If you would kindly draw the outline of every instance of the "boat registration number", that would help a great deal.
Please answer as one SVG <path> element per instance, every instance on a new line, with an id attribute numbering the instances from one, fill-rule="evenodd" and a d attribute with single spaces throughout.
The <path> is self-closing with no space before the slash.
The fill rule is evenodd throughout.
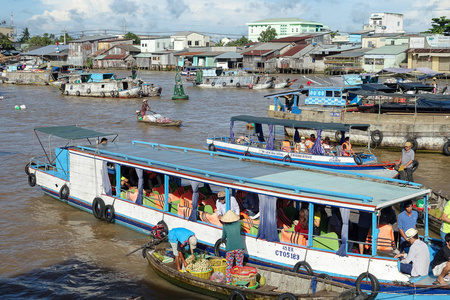
<path id="1" fill-rule="evenodd" d="M 294 248 L 289 246 L 283 246 L 282 250 L 275 250 L 275 255 L 281 257 L 297 260 L 301 259 L 300 258 L 300 256 L 292 251 L 294 251 Z"/>
<path id="2" fill-rule="evenodd" d="M 338 112 L 330 112 L 330 117 L 340 117 L 340 113 Z"/>

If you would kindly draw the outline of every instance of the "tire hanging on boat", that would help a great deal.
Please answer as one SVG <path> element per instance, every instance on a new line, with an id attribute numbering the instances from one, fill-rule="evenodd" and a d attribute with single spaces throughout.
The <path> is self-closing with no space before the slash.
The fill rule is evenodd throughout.
<path id="1" fill-rule="evenodd" d="M 335 138 L 337 142 L 340 142 L 342 135 L 341 131 L 336 131 L 335 134 Z"/>
<path id="2" fill-rule="evenodd" d="M 243 291 L 239 290 L 234 290 L 230 293 L 229 300 L 247 300 L 247 299 Z"/>
<path id="3" fill-rule="evenodd" d="M 361 284 L 364 279 L 367 278 L 370 280 L 370 284 L 372 288 L 372 292 L 369 294 L 367 294 L 367 298 L 364 299 L 374 299 L 378 295 L 379 289 L 380 288 L 378 279 L 375 276 L 368 272 L 366 272 L 359 275 L 355 283 L 356 291 L 358 295 L 360 295 L 364 293 L 361 288 Z"/>
<path id="4" fill-rule="evenodd" d="M 221 238 L 217 240 L 214 246 L 214 255 L 218 257 L 222 257 L 220 255 L 220 248 L 221 244 L 225 244 L 226 246 L 226 239 L 222 240 L 222 238 Z"/>
<path id="5" fill-rule="evenodd" d="M 100 97 L 105 98 L 105 92 L 100 92 Z"/>
<path id="6" fill-rule="evenodd" d="M 112 89 L 110 92 L 110 96 L 113 97 L 114 97 L 115 93 Z"/>
<path id="7" fill-rule="evenodd" d="M 371 134 L 371 140 L 372 140 L 374 144 L 378 145 L 381 144 L 381 143 L 383 139 L 383 134 L 380 130 L 376 129 L 378 130 L 374 130 Z"/>
<path id="8" fill-rule="evenodd" d="M 65 95 L 69 95 L 69 92 L 67 91 L 64 92 Z"/>
<path id="9" fill-rule="evenodd" d="M 215 146 L 213 145 L 215 144 L 210 144 L 208 147 L 209 151 L 211 151 L 215 152 L 216 150 Z"/>
<path id="10" fill-rule="evenodd" d="M 332 277 L 329 275 L 325 273 L 322 273 L 317 276 L 317 277 L 325 280 L 332 280 Z"/>
<path id="11" fill-rule="evenodd" d="M 411 149 L 415 151 L 418 149 L 418 143 L 416 138 L 412 137 L 413 138 L 410 138 L 406 141 L 409 142 L 412 144 Z"/>
<path id="12" fill-rule="evenodd" d="M 287 155 L 283 158 L 283 162 L 287 162 L 291 163 L 292 162 L 292 158 L 288 155 Z"/>
<path id="13" fill-rule="evenodd" d="M 281 294 L 277 299 L 280 300 L 295 300 L 299 299 L 293 294 L 291 293 L 285 293 Z"/>
<path id="14" fill-rule="evenodd" d="M 89 87 L 86 91 L 87 94 L 90 94 L 91 93 L 91 89 Z"/>
<path id="15" fill-rule="evenodd" d="M 240 83 L 238 83 L 240 82 L 236 83 L 236 87 L 239 88 L 240 87 Z"/>
<path id="16" fill-rule="evenodd" d="M 34 187 L 36 184 L 36 175 L 34 173 L 30 173 L 28 176 L 28 182 L 30 186 L 30 187 Z"/>
<path id="17" fill-rule="evenodd" d="M 70 193 L 70 190 L 68 186 L 66 185 L 68 184 L 64 184 L 61 188 L 59 192 L 59 198 L 62 200 L 67 200 Z"/>
<path id="18" fill-rule="evenodd" d="M 300 261 L 296 263 L 293 269 L 294 274 L 295 273 L 299 273 L 299 269 L 302 268 L 304 268 L 307 272 L 307 274 L 311 276 L 314 275 L 312 267 L 305 261 Z"/>
<path id="19" fill-rule="evenodd" d="M 363 163 L 362 157 L 358 154 L 354 154 L 356 155 L 353 155 L 354 160 L 357 165 L 362 165 Z"/>
<path id="20" fill-rule="evenodd" d="M 30 165 L 30 163 L 27 163 L 25 166 L 24 170 L 25 170 L 26 175 L 30 175 L 29 169 Z"/>
<path id="21" fill-rule="evenodd" d="M 226 82 L 223 82 L 222 85 L 224 87 L 227 85 Z"/>
<path id="22" fill-rule="evenodd" d="M 93 199 L 92 207 L 93 215 L 98 219 L 102 219 L 105 209 L 105 204 L 103 200 L 101 198 L 97 197 Z"/>
<path id="23" fill-rule="evenodd" d="M 76 91 L 76 96 L 80 96 L 80 91 Z"/>
<path id="24" fill-rule="evenodd" d="M 419 162 L 417 160 L 413 160 L 412 165 L 412 172 L 415 172 L 417 169 L 419 165 Z"/>
<path id="25" fill-rule="evenodd" d="M 215 86 L 215 82 L 213 82 L 215 81 L 211 82 L 211 86 Z"/>
<path id="26" fill-rule="evenodd" d="M 106 222 L 111 223 L 114 221 L 115 217 L 115 210 L 113 206 L 108 204 L 108 205 L 105 206 L 103 218 L 104 218 Z"/>
<path id="27" fill-rule="evenodd" d="M 245 151 L 244 154 L 244 156 L 246 156 L 250 157 L 251 155 L 249 151 Z"/>
<path id="28" fill-rule="evenodd" d="M 450 156 L 450 140 L 446 142 L 443 147 L 443 153 L 448 156 Z"/>

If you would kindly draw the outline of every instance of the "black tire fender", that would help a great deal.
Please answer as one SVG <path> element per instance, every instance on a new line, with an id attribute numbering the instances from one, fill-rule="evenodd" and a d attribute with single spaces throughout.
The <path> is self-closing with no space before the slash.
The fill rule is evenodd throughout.
<path id="1" fill-rule="evenodd" d="M 340 142 L 342 135 L 341 131 L 337 130 L 335 133 L 335 138 L 338 143 Z"/>
<path id="2" fill-rule="evenodd" d="M 380 288 L 378 279 L 375 276 L 368 272 L 364 272 L 366 273 L 361 273 L 356 280 L 355 285 L 357 294 L 359 295 L 366 292 L 362 292 L 361 285 L 362 281 L 366 278 L 370 279 L 371 288 L 372 286 L 372 290 L 371 294 L 367 293 L 367 298 L 365 299 L 374 299 L 378 295 L 379 289 Z"/>
<path id="3" fill-rule="evenodd" d="M 64 92 L 65 95 L 69 95 L 69 92 L 67 91 Z"/>
<path id="4" fill-rule="evenodd" d="M 211 144 L 208 146 L 208 150 L 210 151 L 214 151 L 215 153 L 216 149 L 214 145 L 215 144 Z"/>
<path id="5" fill-rule="evenodd" d="M 101 220 L 104 215 L 105 208 L 105 204 L 103 200 L 101 198 L 97 197 L 95 198 L 94 199 L 92 205 L 92 209 L 94 217 Z"/>
<path id="6" fill-rule="evenodd" d="M 376 129 L 378 130 L 374 130 L 371 134 L 371 140 L 377 145 L 381 144 L 381 143 L 383 139 L 383 134 L 380 130 Z"/>
<path id="7" fill-rule="evenodd" d="M 444 144 L 443 149 L 443 153 L 448 156 L 450 156 L 450 140 L 449 140 Z"/>
<path id="8" fill-rule="evenodd" d="M 417 169 L 419 165 L 419 162 L 417 160 L 413 160 L 412 165 L 412 172 L 415 172 Z"/>
<path id="9" fill-rule="evenodd" d="M 288 155 L 287 155 L 283 157 L 283 162 L 287 162 L 291 163 L 292 162 L 292 158 Z"/>
<path id="10" fill-rule="evenodd" d="M 126 95 L 128 97 L 130 97 L 131 96 L 129 92 L 127 92 Z"/>
<path id="11" fill-rule="evenodd" d="M 413 138 L 410 138 L 406 141 L 409 142 L 412 144 L 411 149 L 415 151 L 418 149 L 418 143 L 416 138 L 412 137 Z"/>
<path id="12" fill-rule="evenodd" d="M 215 243 L 214 248 L 214 255 L 218 257 L 220 257 L 220 248 L 221 244 L 225 244 L 226 246 L 226 239 L 222 240 L 222 238 L 218 239 Z"/>
<path id="13" fill-rule="evenodd" d="M 90 94 L 91 93 L 91 89 L 89 87 L 86 91 L 87 94 Z"/>
<path id="14" fill-rule="evenodd" d="M 236 87 L 239 88 L 241 86 L 239 82 L 237 84 L 236 82 Z"/>
<path id="15" fill-rule="evenodd" d="M 356 155 L 353 155 L 354 160 L 357 165 L 362 165 L 363 163 L 362 157 L 360 155 L 354 154 Z"/>
<path id="16" fill-rule="evenodd" d="M 296 263 L 293 269 L 294 274 L 295 273 L 299 273 L 299 269 L 303 267 L 307 272 L 307 274 L 311 276 L 314 275 L 313 272 L 313 270 L 309 263 L 308 263 L 305 261 L 300 261 Z"/>
<path id="17" fill-rule="evenodd" d="M 244 154 L 244 156 L 246 156 L 250 157 L 251 155 L 249 151 L 245 151 Z"/>
<path id="18" fill-rule="evenodd" d="M 108 205 L 105 206 L 103 218 L 105 219 L 105 221 L 109 223 L 113 223 L 113 222 L 115 218 L 115 210 L 113 206 L 108 204 Z"/>
<path id="19" fill-rule="evenodd" d="M 26 174 L 26 175 L 30 175 L 29 168 L 31 164 L 32 163 L 27 163 L 25 166 L 24 170 Z"/>
<path id="20" fill-rule="evenodd" d="M 332 277 L 329 275 L 325 273 L 322 273 L 317 276 L 317 277 L 325 280 L 332 280 Z"/>
<path id="21" fill-rule="evenodd" d="M 30 173 L 28 176 L 28 184 L 31 186 L 29 187 L 34 187 L 36 184 L 36 175 L 34 173 Z"/>
<path id="22" fill-rule="evenodd" d="M 223 82 L 222 85 L 224 87 L 228 84 L 225 82 Z"/>
<path id="23" fill-rule="evenodd" d="M 215 82 L 211 82 L 211 86 L 215 86 Z"/>
<path id="24" fill-rule="evenodd" d="M 80 91 L 76 91 L 76 96 L 80 96 Z"/>
<path id="25" fill-rule="evenodd" d="M 247 299 L 243 291 L 239 290 L 234 290 L 230 293 L 229 300 L 247 300 Z"/>
<path id="26" fill-rule="evenodd" d="M 104 91 L 100 92 L 100 97 L 104 98 L 105 97 L 105 93 L 103 92 Z"/>
<path id="27" fill-rule="evenodd" d="M 69 196 L 70 192 L 70 190 L 68 186 L 66 185 L 68 184 L 64 184 L 61 188 L 59 192 L 59 198 L 62 200 L 67 200 Z"/>
<path id="28" fill-rule="evenodd" d="M 113 97 L 114 97 L 115 93 L 112 89 L 110 92 L 110 96 Z"/>
<path id="29" fill-rule="evenodd" d="M 295 300 L 299 299 L 293 294 L 291 293 L 285 293 L 281 294 L 277 299 L 280 300 Z"/>

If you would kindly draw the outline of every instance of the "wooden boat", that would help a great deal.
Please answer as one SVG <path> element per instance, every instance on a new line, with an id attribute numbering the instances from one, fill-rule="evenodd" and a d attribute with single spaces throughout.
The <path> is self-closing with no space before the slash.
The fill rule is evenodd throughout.
<path id="1" fill-rule="evenodd" d="M 43 148 L 42 153 L 33 153 L 25 169 L 30 187 L 39 186 L 44 193 L 56 199 L 93 214 L 98 219 L 122 225 L 146 234 L 163 219 L 168 228 L 183 227 L 195 232 L 198 242 L 198 247 L 212 253 L 225 253 L 222 244 L 222 225 L 211 209 L 220 190 L 225 192 L 226 205 L 230 206 L 231 194 L 242 204 L 247 193 L 252 193 L 259 198 L 261 219 L 244 218 L 241 222 L 243 229 L 242 239 L 245 245 L 245 256 L 249 263 L 304 272 L 300 267 L 307 263 L 314 274 L 326 274 L 336 281 L 353 285 L 374 297 L 378 294 L 383 297 L 415 299 L 441 299 L 449 294 L 450 286 L 433 286 L 436 277 L 431 273 L 420 277 L 411 277 L 399 271 L 398 260 L 388 253 L 379 251 L 378 247 L 382 241 L 378 235 L 379 215 L 383 208 L 423 198 L 424 210 L 428 211 L 430 190 L 416 183 L 406 183 L 387 178 L 376 180 L 365 174 L 350 175 L 337 172 L 316 172 L 294 167 L 286 168 L 285 164 L 276 162 L 262 164 L 251 159 L 238 159 L 234 156 L 203 150 L 137 141 L 129 143 L 119 143 L 112 139 L 106 144 L 94 143 L 102 137 L 112 135 L 74 126 L 35 127 L 36 136 Z M 368 248 L 367 252 L 355 253 L 350 249 L 353 232 L 349 230 L 350 215 L 358 216 L 362 212 L 368 213 L 372 221 L 372 240 L 364 243 Z M 313 232 L 314 209 L 322 205 L 326 210 L 320 219 L 327 220 L 328 211 L 340 211 L 342 215 L 341 238 L 334 232 Z M 289 219 L 284 211 L 290 203 L 293 215 L 298 215 L 298 208 L 302 205 L 308 207 L 309 225 L 308 235 L 291 231 L 293 219 Z M 429 221 L 425 218 L 425 229 L 421 234 L 428 247 L 432 258 L 437 249 L 436 241 L 428 235 Z M 129 176 L 136 184 L 136 188 L 131 190 L 124 189 L 121 185 L 121 176 Z M 153 187 L 144 189 L 144 182 L 148 186 L 151 182 Z M 53 149 L 47 149 L 47 145 L 57 146 Z M 58 148 L 55 141 L 61 141 Z"/>
<path id="2" fill-rule="evenodd" d="M 248 264 L 246 266 L 257 268 L 258 274 L 266 279 L 265 286 L 259 286 L 255 289 L 221 283 L 193 276 L 189 273 L 177 271 L 175 262 L 164 263 L 159 259 L 152 255 L 153 251 L 147 251 L 146 258 L 152 268 L 159 276 L 173 284 L 200 294 L 204 294 L 219 299 L 281 299 L 325 299 L 355 299 L 357 293 L 355 287 L 337 282 L 335 282 L 328 278 L 322 278 L 319 276 L 312 276 L 295 273 L 290 271 Z"/>
<path id="3" fill-rule="evenodd" d="M 148 105 L 147 100 L 143 100 L 143 104 L 141 110 L 136 110 L 136 117 L 138 122 L 143 122 L 152 125 L 158 126 L 177 127 L 181 126 L 182 122 L 181 120 L 172 120 L 169 118 L 163 116 L 151 110 L 149 106 Z"/>

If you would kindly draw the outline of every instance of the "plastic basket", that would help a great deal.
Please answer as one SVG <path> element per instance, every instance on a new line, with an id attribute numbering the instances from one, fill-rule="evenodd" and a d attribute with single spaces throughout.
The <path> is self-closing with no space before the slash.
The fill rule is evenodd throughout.
<path id="1" fill-rule="evenodd" d="M 237 281 L 249 281 L 249 285 L 247 285 L 252 287 L 256 285 L 256 279 L 257 269 L 252 267 L 246 267 L 248 266 L 240 267 L 236 266 L 231 269 L 232 284 L 234 285 Z"/>
<path id="2" fill-rule="evenodd" d="M 225 274 L 226 272 L 226 259 L 216 258 L 210 258 L 209 261 L 213 269 L 213 272 L 221 272 Z"/>
<path id="3" fill-rule="evenodd" d="M 192 275 L 199 278 L 209 280 L 210 277 L 212 273 L 213 269 L 212 267 L 210 270 L 202 272 L 193 272 L 188 269 L 186 269 L 188 273 L 189 272 Z"/>

